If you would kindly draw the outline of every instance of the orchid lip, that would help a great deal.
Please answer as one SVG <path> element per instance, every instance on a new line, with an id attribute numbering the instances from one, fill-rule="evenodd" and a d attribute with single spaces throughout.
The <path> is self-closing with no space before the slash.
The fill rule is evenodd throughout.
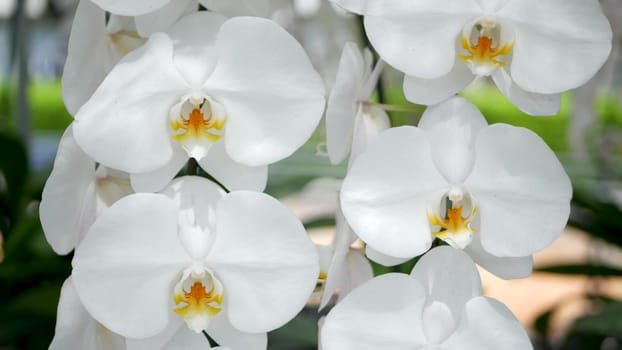
<path id="1" fill-rule="evenodd" d="M 171 132 L 171 138 L 179 143 L 189 156 L 198 160 L 202 159 L 207 153 L 212 144 L 218 141 L 224 134 L 224 130 L 226 123 L 226 117 L 224 111 L 224 106 L 208 97 L 193 93 L 182 102 L 174 107 L 171 112 L 170 124 Z"/>
<path id="2" fill-rule="evenodd" d="M 189 328 L 195 332 L 199 333 L 208 328 L 211 319 L 221 312 L 224 295 L 223 287 L 221 283 L 210 270 L 200 263 L 194 262 L 191 266 L 184 271 L 179 281 L 174 287 L 173 300 L 176 306 L 173 311 L 178 315 L 183 318 Z"/>
<path id="3" fill-rule="evenodd" d="M 488 76 L 498 69 L 505 66 L 512 51 L 514 46 L 514 41 L 504 36 L 502 32 L 506 30 L 501 23 L 490 17 L 482 17 L 466 25 L 460 37 L 460 46 L 465 54 L 457 54 L 458 58 L 466 64 L 476 76 Z"/>

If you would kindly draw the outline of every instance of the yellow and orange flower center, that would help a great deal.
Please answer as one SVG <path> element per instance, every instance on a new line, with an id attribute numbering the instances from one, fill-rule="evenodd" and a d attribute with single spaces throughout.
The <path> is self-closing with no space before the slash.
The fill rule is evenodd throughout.
<path id="1" fill-rule="evenodd" d="M 189 327 L 196 332 L 200 332 L 207 328 L 210 319 L 217 315 L 222 310 L 223 294 L 218 290 L 214 284 L 208 291 L 201 281 L 196 280 L 191 286 L 189 290 L 182 289 L 174 294 L 174 303 L 177 305 L 183 304 L 175 309 L 174 312 L 185 320 Z"/>
<path id="2" fill-rule="evenodd" d="M 463 207 L 459 205 L 459 207 L 447 209 L 447 218 L 441 218 L 438 216 L 429 212 L 426 214 L 431 225 L 440 227 L 440 231 L 433 232 L 433 235 L 438 238 L 457 248 L 462 249 L 470 243 L 472 235 L 477 231 L 471 227 L 471 223 L 477 211 L 477 207 L 473 206 L 470 214 L 466 217 L 462 216 Z"/>
<path id="3" fill-rule="evenodd" d="M 215 142 L 222 137 L 222 131 L 224 127 L 226 119 L 222 118 L 220 119 L 214 118 L 211 113 L 206 117 L 200 109 L 195 107 L 189 114 L 187 119 L 182 117 L 176 120 L 171 121 L 171 127 L 176 134 L 172 135 L 174 139 L 181 142 L 190 137 L 196 139 L 204 137 L 211 142 Z"/>
<path id="4" fill-rule="evenodd" d="M 461 36 L 461 46 L 466 52 L 466 54 L 458 54 L 458 57 L 470 67 L 474 74 L 485 76 L 489 75 L 495 70 L 506 65 L 505 57 L 510 54 L 514 46 L 514 42 L 503 43 L 493 38 L 501 36 L 492 34 L 500 29 L 493 23 L 485 23 L 485 26 L 479 25 L 476 27 L 478 32 L 476 38 L 470 38 L 463 32 Z"/>
<path id="5" fill-rule="evenodd" d="M 177 116 L 170 120 L 170 126 L 173 132 L 171 136 L 176 141 L 185 149 L 189 156 L 199 160 L 205 156 L 212 144 L 219 140 L 223 135 L 226 122 L 226 118 L 224 114 L 224 108 L 216 102 L 205 99 L 201 103 L 186 101 L 181 107 Z"/>

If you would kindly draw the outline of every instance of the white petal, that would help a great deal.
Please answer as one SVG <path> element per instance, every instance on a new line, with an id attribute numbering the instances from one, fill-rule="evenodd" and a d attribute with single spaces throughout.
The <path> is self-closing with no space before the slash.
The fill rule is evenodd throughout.
<path id="1" fill-rule="evenodd" d="M 108 45 L 108 33 L 106 29 L 106 13 L 90 1 L 80 1 L 77 7 L 68 44 L 68 50 L 62 77 L 62 93 L 66 108 L 71 115 L 75 115 L 79 108 L 88 100 L 99 85 L 104 79 L 115 59 Z"/>
<path id="2" fill-rule="evenodd" d="M 173 143 L 173 156 L 163 167 L 147 173 L 136 173 L 130 175 L 131 181 L 131 185 L 135 192 L 158 192 L 167 186 L 188 160 L 188 154 L 178 145 Z"/>
<path id="3" fill-rule="evenodd" d="M 247 350 L 265 350 L 267 346 L 267 333 L 249 333 L 241 332 L 231 325 L 225 313 L 221 312 L 214 318 L 210 322 L 207 332 L 217 343 L 234 349 Z"/>
<path id="4" fill-rule="evenodd" d="M 70 276 L 63 285 L 60 297 L 57 314 L 57 320 L 54 338 L 49 347 L 50 350 L 73 350 L 96 349 L 125 350 L 124 338 L 106 329 L 95 321 L 88 313 L 80 301 Z"/>
<path id="5" fill-rule="evenodd" d="M 167 30 L 184 15 L 198 11 L 198 4 L 197 0 L 169 0 L 170 2 L 156 11 L 151 12 L 140 16 L 135 17 L 137 32 L 143 37 L 148 37 L 153 33 Z"/>
<path id="6" fill-rule="evenodd" d="M 475 157 L 474 150 L 475 142 L 478 132 L 486 127 L 487 123 L 481 112 L 472 104 L 462 97 L 455 97 L 437 105 L 428 107 L 424 113 L 418 125 L 420 129 L 424 130 L 432 145 L 432 156 L 437 168 L 450 184 L 461 184 L 471 171 Z"/>
<path id="7" fill-rule="evenodd" d="M 225 138 L 227 152 L 235 161 L 251 166 L 265 165 L 279 160 L 290 155 L 310 137 L 320 119 L 324 106 L 324 90 L 322 81 L 311 65 L 305 52 L 295 39 L 273 22 L 259 18 L 239 17 L 228 21 L 222 26 L 217 43 L 220 53 L 216 68 L 205 85 L 208 93 L 225 106 L 228 116 Z"/>
<path id="8" fill-rule="evenodd" d="M 202 169 L 217 180 L 230 191 L 241 190 L 246 190 L 263 191 L 266 187 L 268 176 L 268 166 L 266 165 L 253 167 L 244 165 L 233 160 L 226 152 L 224 140 L 220 140 L 212 145 L 207 155 L 198 162 Z"/>
<path id="9" fill-rule="evenodd" d="M 121 199 L 102 214 L 91 228 L 82 243 L 76 251 L 73 262 L 73 278 L 77 291 L 87 310 L 99 321 L 113 331 L 128 337 L 139 338 L 150 337 L 164 330 L 172 313 L 172 284 L 186 265 L 190 263 L 190 259 L 180 243 L 177 233 L 177 209 L 174 202 L 165 196 L 153 194 L 135 194 Z"/>
<path id="10" fill-rule="evenodd" d="M 482 295 L 482 290 L 480 276 L 475 264 L 471 260 L 467 254 L 460 250 L 447 246 L 442 246 L 431 250 L 422 257 L 417 263 L 411 272 L 411 276 L 421 284 L 426 291 L 428 304 L 432 301 L 438 301 L 447 305 L 456 319 L 459 319 L 463 309 L 464 304 L 473 297 Z"/>
<path id="11" fill-rule="evenodd" d="M 53 250 L 57 253 L 63 255 L 73 250 L 88 228 L 95 221 L 95 163 L 78 146 L 73 138 L 72 129 L 70 125 L 61 138 L 55 160 L 53 169 L 43 189 L 39 212 L 42 227 L 46 238 Z"/>
<path id="12" fill-rule="evenodd" d="M 361 52 L 356 44 L 352 42 L 345 43 L 337 71 L 335 82 L 328 99 L 326 111 L 326 142 L 327 150 L 330 159 L 333 164 L 337 164 L 343 161 L 349 152 L 352 142 L 355 118 L 361 107 L 358 100 L 359 90 L 362 88 L 365 71 L 365 63 Z"/>
<path id="13" fill-rule="evenodd" d="M 345 275 L 339 293 L 339 300 L 341 300 L 349 294 L 353 290 L 364 283 L 372 279 L 374 275 L 372 267 L 369 261 L 359 252 L 351 249 L 347 255 Z"/>
<path id="14" fill-rule="evenodd" d="M 340 208 L 338 208 L 336 214 L 335 221 L 336 219 L 335 237 L 332 245 L 333 249 L 328 268 L 326 272 L 326 278 L 325 285 L 321 300 L 319 310 L 323 309 L 328 303 L 336 290 L 342 283 L 346 273 L 346 265 L 347 257 L 352 241 L 355 236 L 344 217 Z"/>
<path id="15" fill-rule="evenodd" d="M 466 303 L 464 313 L 458 330 L 443 345 L 443 349 L 454 350 L 469 350 L 492 349 L 517 350 L 524 350 L 533 349 L 527 334 L 513 314 L 508 310 L 506 306 L 494 299 L 483 297 L 477 297 Z"/>
<path id="16" fill-rule="evenodd" d="M 227 18 L 219 14 L 210 12 L 203 11 L 197 12 L 195 12 L 182 18 L 171 28 L 166 32 L 175 44 L 174 61 L 177 68 L 180 73 L 191 86 L 196 89 L 200 89 L 214 69 L 219 53 L 216 42 L 221 27 Z"/>
<path id="17" fill-rule="evenodd" d="M 405 350 L 416 349 L 425 342 L 421 321 L 425 294 L 421 286 L 407 275 L 403 274 L 390 273 L 377 277 L 357 288 L 331 310 L 327 316 L 321 331 L 321 345 L 323 350 L 371 350 L 382 349 Z"/>
<path id="18" fill-rule="evenodd" d="M 349 160 L 350 165 L 358 155 L 364 151 L 371 142 L 383 131 L 390 128 L 390 120 L 388 115 L 382 108 L 372 105 L 370 106 L 364 106 L 356 117 L 353 136 L 352 147 Z"/>
<path id="19" fill-rule="evenodd" d="M 403 84 L 404 94 L 409 101 L 417 104 L 430 105 L 439 103 L 462 90 L 475 78 L 471 70 L 462 62 L 457 59 L 450 72 L 440 77 L 431 79 L 418 78 L 413 76 L 405 75 Z"/>
<path id="20" fill-rule="evenodd" d="M 207 254 L 214 239 L 217 221 L 216 209 L 219 202 L 225 195 L 225 191 L 213 182 L 201 177 L 195 176 L 184 176 L 173 181 L 162 193 L 173 199 L 179 211 L 178 223 L 179 225 L 179 238 L 189 254 L 196 259 L 203 259 Z"/>
<path id="21" fill-rule="evenodd" d="M 458 315 L 453 314 L 447 305 L 441 302 L 433 301 L 425 307 L 423 311 L 422 318 L 423 327 L 427 340 L 431 344 L 439 344 L 449 337 L 454 331 L 457 325 L 456 318 Z"/>
<path id="22" fill-rule="evenodd" d="M 476 144 L 476 159 L 473 170 L 465 184 L 473 195 L 479 206 L 481 243 L 485 251 L 497 256 L 522 257 L 530 255 L 544 248 L 557 238 L 563 229 L 569 216 L 572 187 L 569 179 L 562 166 L 548 146 L 534 133 L 526 129 L 497 123 L 480 132 Z"/>
<path id="23" fill-rule="evenodd" d="M 127 350 L 142 350 L 163 349 L 165 345 L 171 341 L 182 328 L 189 330 L 184 324 L 183 319 L 175 317 L 170 320 L 165 329 L 154 336 L 146 338 L 134 339 L 130 338 L 126 339 Z"/>
<path id="24" fill-rule="evenodd" d="M 515 44 L 513 50 L 513 57 L 510 69 L 513 80 L 522 88 L 528 91 L 546 94 L 554 94 L 577 87 L 585 83 L 598 71 L 609 55 L 611 48 L 612 33 L 611 28 L 601 9 L 598 0 L 551 0 L 547 1 L 531 0 L 510 1 L 497 15 L 511 20 L 515 36 Z"/>
<path id="25" fill-rule="evenodd" d="M 188 327 L 182 326 L 175 334 L 173 338 L 161 349 L 164 350 L 195 350 L 208 349 L 210 348 L 208 339 L 206 338 L 204 334 L 191 331 Z"/>
<path id="26" fill-rule="evenodd" d="M 165 165 L 172 156 L 171 138 L 166 123 L 170 109 L 179 98 L 187 86 L 176 70 L 172 61 L 172 42 L 164 35 L 155 33 L 144 46 L 128 54 L 110 73 L 91 98 L 77 113 L 74 125 L 75 138 L 84 151 L 101 164 L 130 173 L 139 173 L 153 170 Z"/>
<path id="27" fill-rule="evenodd" d="M 441 197 L 447 185 L 442 176 L 436 169 L 431 156 L 431 146 L 421 130 L 413 127 L 402 127 L 386 130 L 369 147 L 366 152 L 357 157 L 344 181 L 341 196 L 342 209 L 346 218 L 356 234 L 369 245 L 383 254 L 401 258 L 411 258 L 425 252 L 431 245 L 432 237 L 429 223 L 426 214 L 427 209 L 434 206 Z"/>
<path id="28" fill-rule="evenodd" d="M 531 274 L 533 266 L 533 261 L 532 256 L 518 257 L 497 257 L 485 251 L 481 245 L 480 236 L 476 233 L 471 242 L 465 249 L 475 263 L 497 276 L 504 279 L 514 279 L 527 277 Z"/>
<path id="29" fill-rule="evenodd" d="M 208 9 L 214 11 L 221 13 L 228 17 L 239 16 L 249 16 L 270 17 L 273 10 L 271 4 L 272 0 L 200 0 L 200 3 Z"/>
<path id="30" fill-rule="evenodd" d="M 212 267 L 225 287 L 225 307 L 232 325 L 241 331 L 253 333 L 265 332 L 281 326 L 291 319 L 302 309 L 315 286 L 319 271 L 318 257 L 315 247 L 308 237 L 300 221 L 287 209 L 276 200 L 262 193 L 242 191 L 227 194 L 219 203 L 217 210 L 217 234 L 211 250 L 207 258 L 208 265 Z"/>
<path id="31" fill-rule="evenodd" d="M 488 14 L 492 14 L 498 11 L 504 7 L 507 3 L 511 1 L 512 0 L 478 0 L 478 2 L 483 11 Z"/>
<path id="32" fill-rule="evenodd" d="M 409 258 L 397 258 L 383 254 L 372 248 L 371 246 L 367 245 L 365 248 L 365 255 L 371 260 L 375 262 L 384 266 L 395 266 L 403 263 L 411 259 Z"/>
<path id="33" fill-rule="evenodd" d="M 425 79 L 432 79 L 441 77 L 449 73 L 454 65 L 456 56 L 455 47 L 459 34 L 468 20 L 482 11 L 474 0 L 449 0 L 445 1 L 427 0 L 420 1 L 400 0 L 376 0 L 374 6 L 385 8 L 365 16 L 365 29 L 370 41 L 381 57 L 389 64 L 408 75 Z"/>
<path id="34" fill-rule="evenodd" d="M 176 0 L 130 0 L 132 1 L 124 0 L 90 0 L 92 1 L 105 10 L 115 14 L 127 16 L 136 16 L 151 12 L 161 8 L 171 1 L 178 1 Z"/>
<path id="35" fill-rule="evenodd" d="M 524 90 L 512 81 L 512 79 L 506 71 L 505 69 L 497 69 L 492 75 L 493 80 L 499 89 L 506 97 L 509 100 L 522 111 L 530 115 L 548 116 L 557 114 L 559 111 L 561 100 L 561 94 L 542 94 L 529 92 Z"/>

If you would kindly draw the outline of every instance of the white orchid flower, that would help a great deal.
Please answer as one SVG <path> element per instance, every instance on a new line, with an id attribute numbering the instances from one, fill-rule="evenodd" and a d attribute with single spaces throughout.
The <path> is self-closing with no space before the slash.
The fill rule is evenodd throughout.
<path id="1" fill-rule="evenodd" d="M 99 214 L 119 199 L 133 192 L 127 174 L 101 166 L 96 166 L 95 162 L 82 151 L 74 141 L 71 124 L 61 138 L 52 171 L 43 189 L 39 212 L 41 224 L 46 238 L 53 250 L 60 255 L 69 254 L 82 239 Z"/>
<path id="2" fill-rule="evenodd" d="M 360 51 L 355 43 L 347 42 L 344 47 L 338 68 L 335 82 L 327 103 L 326 118 L 327 152 L 332 163 L 336 164 L 342 162 L 351 151 L 354 157 L 363 150 L 371 139 L 381 131 L 390 127 L 390 121 L 385 111 L 379 107 L 368 103 L 373 94 L 381 72 L 384 66 L 384 62 L 380 61 L 373 68 L 373 56 L 369 50 Z"/>
<path id="3" fill-rule="evenodd" d="M 324 280 L 324 284 L 321 296 L 320 305 L 320 310 L 326 306 L 335 292 L 339 292 L 338 301 L 341 300 L 356 287 L 373 278 L 373 271 L 371 265 L 362 252 L 351 247 L 358 238 L 351 230 L 339 208 L 336 215 L 336 223 L 335 236 L 330 246 L 318 246 L 320 253 L 320 278 Z"/>
<path id="4" fill-rule="evenodd" d="M 73 279 L 77 292 L 90 314 L 109 329 L 126 337 L 142 339 L 152 337 L 154 344 L 163 344 L 184 323 L 195 332 L 205 331 L 221 345 L 237 349 L 266 349 L 266 332 L 283 325 L 302 309 L 314 288 L 319 271 L 317 252 L 299 220 L 276 200 L 262 193 L 242 191 L 227 194 L 214 183 L 200 177 L 184 177 L 175 181 L 161 194 L 134 194 L 118 201 L 100 216 L 76 251 L 73 263 Z"/>
<path id="5" fill-rule="evenodd" d="M 71 276 L 63 284 L 61 291 L 57 314 L 57 320 L 55 334 L 49 349 L 54 350 L 127 350 L 138 349 L 152 344 L 135 340 L 129 340 L 107 329 L 88 314 L 81 302 L 74 287 Z M 165 350 L 190 350 L 209 349 L 209 343 L 202 333 L 198 335 L 183 326 L 160 349 Z M 154 349 L 152 346 L 147 349 Z"/>
<path id="6" fill-rule="evenodd" d="M 321 330 L 321 345 L 323 350 L 370 350 L 375 349 L 420 350 L 442 349 L 447 350 L 474 350 L 489 349 L 524 350 L 533 348 L 525 331 L 508 308 L 495 299 L 482 296 L 480 277 L 475 265 L 464 252 L 447 247 L 439 247 L 424 255 L 414 268 L 411 275 L 392 273 L 377 277 L 353 291 L 327 315 Z"/>
<path id="7" fill-rule="evenodd" d="M 113 69 L 91 98 L 78 112 L 74 126 L 75 138 L 84 151 L 101 164 L 130 173 L 133 187 L 138 191 L 158 191 L 168 183 L 190 157 L 195 158 L 203 169 L 230 189 L 245 189 L 264 190 L 267 178 L 267 165 L 290 155 L 310 137 L 321 117 L 324 105 L 324 90 L 322 81 L 311 65 L 302 47 L 286 32 L 273 22 L 261 18 L 241 17 L 228 20 L 217 14 L 201 12 L 183 18 L 167 34 L 155 32 L 144 46 L 128 55 Z"/>
<path id="8" fill-rule="evenodd" d="M 332 0 L 337 4 L 365 16 L 365 29 L 371 43 L 385 61 L 405 73 L 404 89 L 406 97 L 412 102 L 429 105 L 438 103 L 463 89 L 477 76 L 490 76 L 505 96 L 524 112 L 537 115 L 552 115 L 558 112 L 561 92 L 575 88 L 587 82 L 605 62 L 611 50 L 612 30 L 597 0 L 424 0 L 420 1 L 402 0 Z"/>
<path id="9" fill-rule="evenodd" d="M 112 15 L 106 24 L 106 13 L 89 0 L 82 0 L 78 4 L 69 39 L 67 56 L 62 77 L 62 94 L 67 109 L 71 115 L 75 115 L 79 108 L 87 101 L 115 64 L 127 53 L 142 45 L 146 41 L 137 34 L 133 20 L 114 15 Z"/>
<path id="10" fill-rule="evenodd" d="M 406 126 L 387 130 L 362 154 L 357 158 L 344 181 L 341 196 L 341 204 L 345 216 L 357 235 L 376 251 L 398 258 L 410 258 L 422 254 L 429 249 L 434 238 L 441 239 L 453 247 L 466 250 L 476 262 L 502 278 L 515 278 L 527 276 L 532 268 L 531 255 L 547 246 L 559 236 L 569 216 L 572 187 L 569 178 L 555 155 L 537 135 L 526 129 L 503 124 L 488 125 L 478 109 L 462 98 L 455 97 L 445 102 L 427 109 L 417 127 Z"/>

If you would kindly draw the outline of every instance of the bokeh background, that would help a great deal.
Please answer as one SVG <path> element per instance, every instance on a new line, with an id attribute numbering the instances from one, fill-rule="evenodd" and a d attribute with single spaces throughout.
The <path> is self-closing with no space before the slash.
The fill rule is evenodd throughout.
<path id="1" fill-rule="evenodd" d="M 565 349 L 608 350 L 622 349 L 622 0 L 601 0 L 614 31 L 613 51 L 607 63 L 588 85 L 564 94 L 560 113 L 553 117 L 530 117 L 515 109 L 487 80 L 477 81 L 462 94 L 476 104 L 491 123 L 501 122 L 529 128 L 539 134 L 557 154 L 572 179 L 574 191 L 570 221 L 560 240 L 535 256 L 535 271 L 530 278 L 504 282 L 482 270 L 485 293 L 506 303 L 529 331 L 536 349 Z M 60 78 L 66 56 L 68 36 L 77 0 L 0 0 L 0 350 L 27 349 L 46 349 L 53 337 L 57 305 L 61 284 L 70 274 L 71 255 L 62 257 L 55 255 L 45 240 L 38 218 L 38 206 L 43 186 L 51 168 L 60 136 L 73 119 L 64 108 L 60 90 Z M 324 150 L 324 130 L 321 124 L 312 139 L 293 156 L 271 167 L 267 192 L 281 199 L 300 216 L 315 241 L 329 245 L 334 229 L 335 196 L 314 178 L 344 178 L 345 166 L 331 166 Z M 315 67 L 325 79 L 327 87 L 331 86 L 343 45 L 347 40 L 366 45 L 360 18 L 342 13 L 324 0 L 283 0 L 274 10 L 273 17 L 293 34 L 307 50 Z M 318 298 L 312 298 L 303 312 L 286 326 L 270 334 L 270 349 L 317 349 L 317 319 Z M 384 73 L 375 98 L 382 103 L 402 106 L 409 112 L 390 112 L 392 125 L 416 124 L 424 108 L 407 103 L 401 90 L 402 74 L 389 68 Z M 377 274 L 393 271 L 410 272 L 412 261 L 392 269 L 374 265 Z"/>

